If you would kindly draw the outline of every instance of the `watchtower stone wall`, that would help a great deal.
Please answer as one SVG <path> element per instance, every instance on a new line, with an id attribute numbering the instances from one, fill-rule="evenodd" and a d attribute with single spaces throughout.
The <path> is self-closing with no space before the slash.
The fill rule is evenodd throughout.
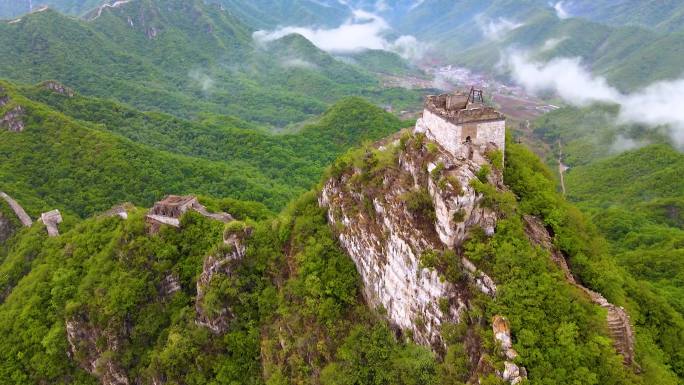
<path id="1" fill-rule="evenodd" d="M 466 95 L 460 94 L 453 95 L 440 95 L 427 97 L 423 114 L 416 124 L 416 131 L 425 133 L 428 138 L 437 142 L 456 157 L 471 158 L 474 151 L 483 153 L 489 149 L 495 148 L 505 152 L 505 137 L 506 121 L 505 116 L 494 109 L 481 103 L 472 103 Z"/>

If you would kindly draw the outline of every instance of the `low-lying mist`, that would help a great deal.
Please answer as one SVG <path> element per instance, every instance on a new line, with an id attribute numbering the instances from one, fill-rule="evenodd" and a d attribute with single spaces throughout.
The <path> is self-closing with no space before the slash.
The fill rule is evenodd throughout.
<path id="1" fill-rule="evenodd" d="M 545 63 L 532 60 L 528 54 L 520 51 L 511 51 L 506 53 L 507 60 L 506 64 L 514 81 L 533 94 L 552 92 L 573 106 L 583 107 L 596 103 L 611 103 L 619 106 L 618 123 L 636 123 L 651 127 L 667 126 L 673 143 L 680 149 L 684 149 L 684 90 L 684 79 L 657 82 L 635 92 L 625 93 L 610 85 L 604 77 L 593 75 L 582 63 L 580 58 L 557 58 Z"/>

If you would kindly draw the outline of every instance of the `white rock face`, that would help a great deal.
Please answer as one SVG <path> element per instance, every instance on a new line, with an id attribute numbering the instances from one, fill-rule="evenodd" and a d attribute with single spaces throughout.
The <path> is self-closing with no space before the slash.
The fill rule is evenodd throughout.
<path id="1" fill-rule="evenodd" d="M 438 150 L 430 155 L 425 148 L 419 150 L 408 148 L 400 153 L 396 167 L 382 176 L 382 186 L 378 189 L 357 185 L 354 181 L 360 175 L 360 169 L 330 180 L 323 187 L 319 200 L 320 205 L 328 208 L 328 218 L 338 234 L 339 241 L 355 263 L 363 281 L 365 298 L 372 307 L 383 307 L 392 323 L 411 334 L 417 343 L 434 347 L 442 345 L 440 326 L 445 322 L 459 322 L 470 294 L 466 285 L 459 287 L 444 280 L 437 271 L 421 267 L 419 258 L 427 250 L 453 249 L 463 243 L 471 229 L 477 227 L 494 229 L 496 214 L 490 210 L 479 206 L 480 197 L 469 184 L 482 164 L 473 161 L 458 158 L 438 145 Z M 423 218 L 419 218 L 407 208 L 405 194 L 426 187 L 435 210 L 435 220 L 426 222 Z M 472 276 L 488 294 L 493 295 L 496 290 L 494 283 L 485 274 L 479 275 L 473 264 Z M 445 182 L 447 176 L 453 182 Z"/>
<path id="2" fill-rule="evenodd" d="M 504 361 L 504 371 L 499 375 L 502 379 L 509 382 L 514 385 L 523 381 L 527 376 L 526 370 L 512 362 L 519 354 L 512 348 L 512 340 L 509 323 L 506 319 L 500 316 L 495 316 L 492 321 L 492 327 L 495 339 L 501 348 L 506 361 Z"/>

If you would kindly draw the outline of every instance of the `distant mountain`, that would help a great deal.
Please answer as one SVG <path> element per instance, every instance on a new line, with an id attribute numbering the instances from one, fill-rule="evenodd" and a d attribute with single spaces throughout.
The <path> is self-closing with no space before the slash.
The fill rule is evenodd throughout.
<path id="1" fill-rule="evenodd" d="M 48 10 L 26 16 L 16 23 L 0 22 L 0 45 L 12 55 L 0 55 L 0 76 L 24 83 L 34 83 L 49 79 L 56 79 L 88 95 L 111 98 L 130 104 L 140 109 L 164 111 L 183 117 L 195 117 L 200 111 L 235 116 L 267 125 L 282 126 L 301 121 L 323 112 L 329 104 L 344 96 L 364 94 L 382 99 L 378 79 L 359 67 L 339 62 L 303 39 L 288 38 L 261 45 L 252 39 L 253 30 L 228 12 L 198 0 L 134 0 L 114 8 L 108 7 L 88 14 L 85 22 Z"/>
<path id="2" fill-rule="evenodd" d="M 631 90 L 645 86 L 659 80 L 678 78 L 682 73 L 682 69 L 677 63 L 684 61 L 684 33 L 662 34 L 638 27 L 613 27 L 579 18 L 559 20 L 553 12 L 545 10 L 531 12 L 526 18 L 515 19 L 520 23 L 497 39 L 482 39 L 476 44 L 464 50 L 454 52 L 450 55 L 453 62 L 475 69 L 493 72 L 502 59 L 513 49 L 530 53 L 534 58 L 544 61 L 559 57 L 580 57 L 594 74 L 605 76 L 613 84 L 624 90 Z"/>
<path id="3" fill-rule="evenodd" d="M 0 0 L 0 19 L 8 19 L 18 17 L 27 13 L 38 10 L 46 6 L 67 14 L 79 16 L 91 10 L 104 3 L 113 3 L 113 0 Z"/>
<path id="4" fill-rule="evenodd" d="M 677 78 L 682 74 L 680 63 L 684 61 L 684 32 L 679 28 L 684 10 L 684 5 L 676 1 L 657 2 L 653 1 L 611 0 L 599 4 L 582 0 L 553 2 L 542 0 L 511 1 L 507 0 L 458 0 L 454 1 L 436 0 L 412 1 L 406 0 L 382 1 L 353 0 L 344 3 L 350 9 L 361 9 L 382 16 L 391 28 L 384 32 L 387 36 L 414 35 L 428 52 L 428 57 L 492 73 L 509 49 L 527 50 L 542 61 L 557 57 L 581 57 L 586 65 L 596 74 L 604 76 L 613 84 L 624 90 L 632 90 L 659 80 Z M 239 12 L 244 20 L 260 19 L 263 9 L 277 9 L 280 1 L 262 0 L 256 8 L 243 7 L 236 0 L 228 6 L 232 13 Z M 293 25 L 307 25 L 306 19 L 290 20 L 287 12 L 274 12 L 268 23 L 256 24 L 262 27 Z M 326 19 L 334 26 L 346 21 L 343 7 L 322 2 L 313 7 L 336 10 L 336 17 Z M 361 63 L 373 68 L 373 60 Z M 312 25 L 322 25 L 313 20 Z"/>
<path id="5" fill-rule="evenodd" d="M 662 1 L 654 0 L 612 0 L 599 2 L 588 0 L 567 0 L 559 3 L 571 15 L 585 18 L 614 25 L 632 25 L 664 32 L 680 31 L 684 26 L 684 3 L 678 0 L 666 0 Z"/>
<path id="6" fill-rule="evenodd" d="M 238 0 L 211 0 L 207 2 L 220 4 L 245 23 L 258 29 L 267 29 L 282 26 L 305 26 L 336 27 L 351 15 L 350 8 L 340 2 L 332 0 L 325 1 L 315 0 L 254 0 L 250 1 Z"/>

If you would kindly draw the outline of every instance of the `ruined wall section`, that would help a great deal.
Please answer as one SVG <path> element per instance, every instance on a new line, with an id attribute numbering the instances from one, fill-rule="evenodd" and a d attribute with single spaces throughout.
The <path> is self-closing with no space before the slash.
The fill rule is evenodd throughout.
<path id="1" fill-rule="evenodd" d="M 13 211 L 20 221 L 24 227 L 31 227 L 33 222 L 21 205 L 8 195 L 4 192 L 0 192 L 0 198 L 4 199 Z"/>

